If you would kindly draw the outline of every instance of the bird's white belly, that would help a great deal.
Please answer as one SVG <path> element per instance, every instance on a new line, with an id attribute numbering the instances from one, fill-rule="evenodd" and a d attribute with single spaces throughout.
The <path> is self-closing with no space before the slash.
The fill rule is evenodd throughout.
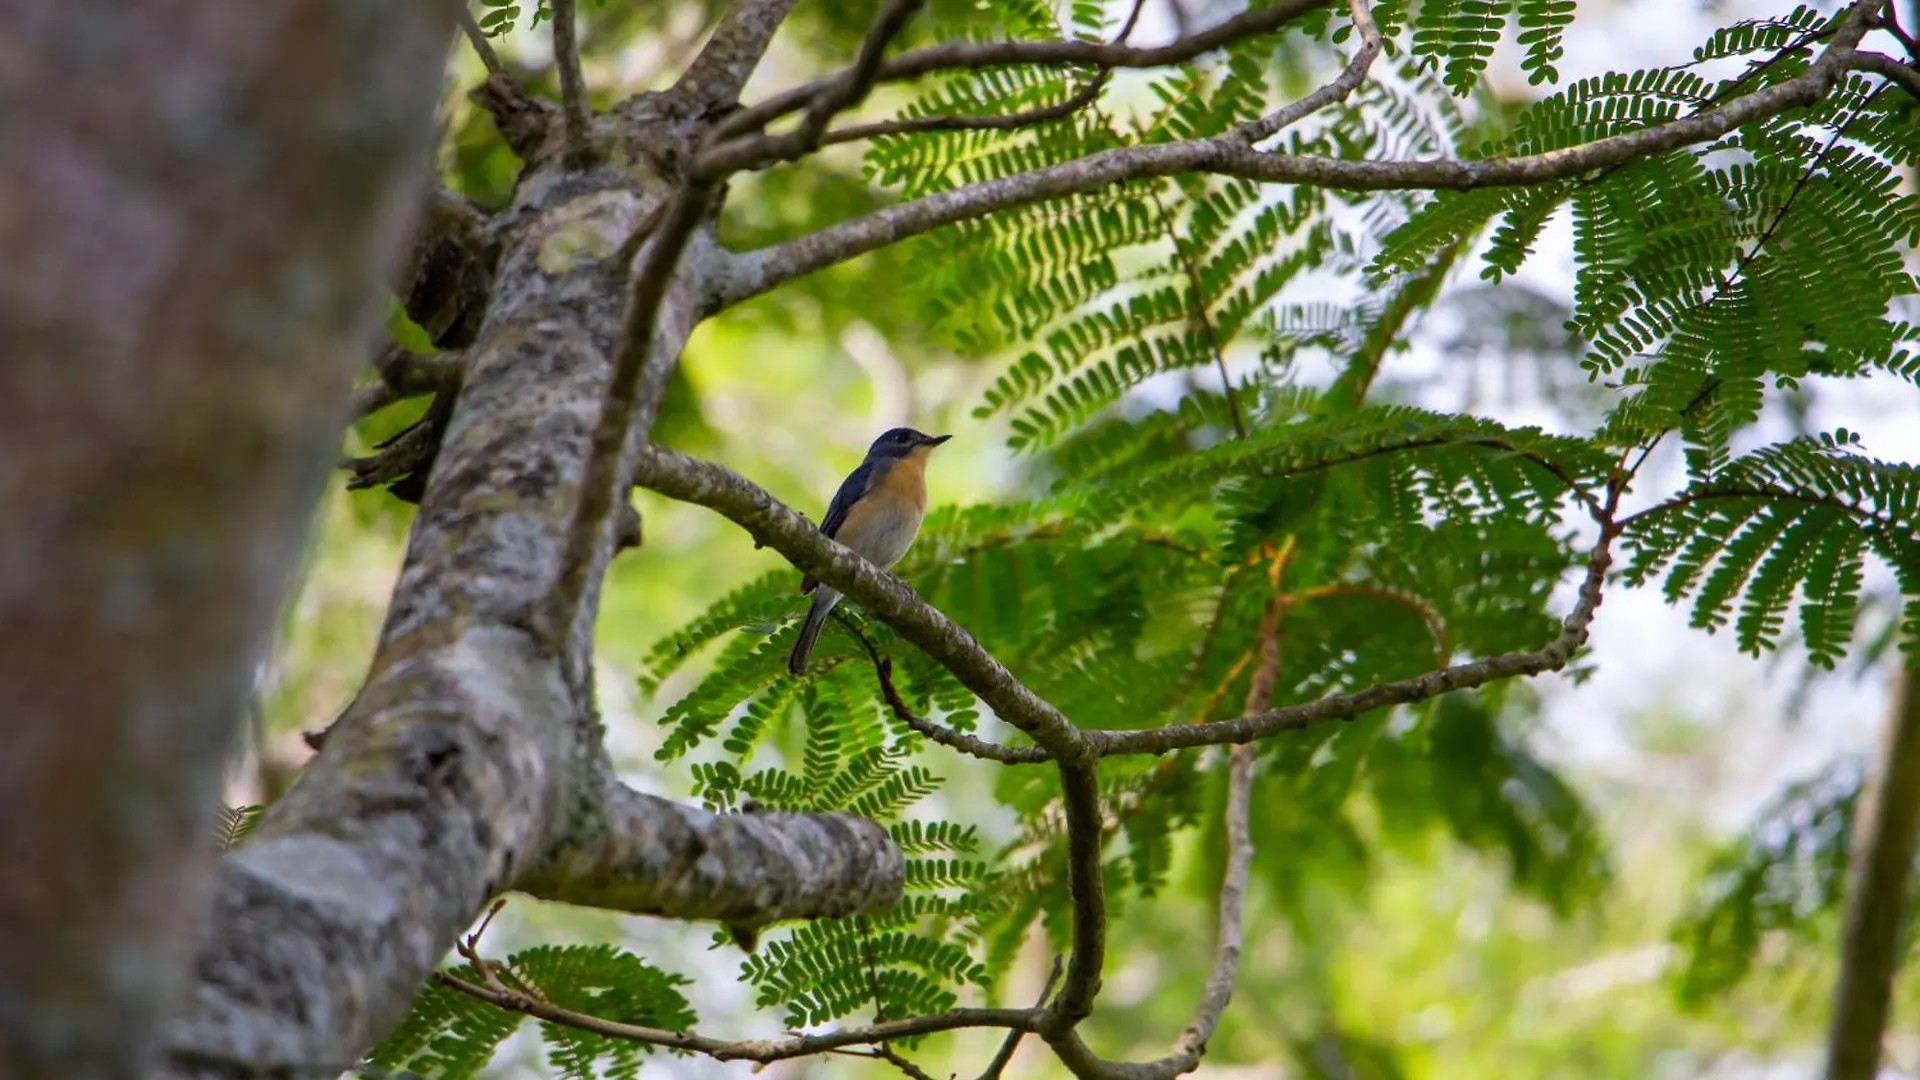
<path id="1" fill-rule="evenodd" d="M 875 509 L 857 544 L 849 544 L 870 562 L 884 569 L 890 569 L 901 560 L 914 541 L 921 522 L 921 515 L 909 505 L 890 510 Z"/>

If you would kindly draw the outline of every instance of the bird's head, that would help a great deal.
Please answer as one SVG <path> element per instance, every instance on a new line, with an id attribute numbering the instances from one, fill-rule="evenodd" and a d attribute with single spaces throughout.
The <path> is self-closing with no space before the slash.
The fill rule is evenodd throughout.
<path id="1" fill-rule="evenodd" d="M 951 439 L 950 435 L 930 436 L 911 428 L 897 427 L 882 433 L 871 445 L 867 455 L 869 460 L 886 461 L 925 457 L 933 448 Z"/>

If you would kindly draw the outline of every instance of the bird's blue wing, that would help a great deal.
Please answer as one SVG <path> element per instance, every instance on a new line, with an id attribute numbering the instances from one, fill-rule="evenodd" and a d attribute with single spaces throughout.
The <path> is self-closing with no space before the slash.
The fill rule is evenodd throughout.
<path id="1" fill-rule="evenodd" d="M 826 514 L 820 525 L 820 532 L 832 539 L 844 523 L 851 508 L 866 491 L 875 470 L 871 462 L 864 462 L 845 479 L 831 501 Z"/>
<path id="2" fill-rule="evenodd" d="M 820 531 L 829 538 L 833 538 L 846 519 L 851 508 L 865 493 L 875 471 L 871 462 L 864 462 L 847 477 L 834 496 L 820 526 Z M 811 593 L 818 583 L 811 575 L 803 577 L 801 594 Z"/>

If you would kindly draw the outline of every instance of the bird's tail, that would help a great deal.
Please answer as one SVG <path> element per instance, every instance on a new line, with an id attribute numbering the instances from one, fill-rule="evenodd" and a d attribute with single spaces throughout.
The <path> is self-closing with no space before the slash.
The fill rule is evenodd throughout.
<path id="1" fill-rule="evenodd" d="M 788 671 L 795 676 L 802 676 L 806 673 L 815 644 L 827 618 L 840 599 L 840 593 L 822 586 L 817 592 L 788 658 Z"/>

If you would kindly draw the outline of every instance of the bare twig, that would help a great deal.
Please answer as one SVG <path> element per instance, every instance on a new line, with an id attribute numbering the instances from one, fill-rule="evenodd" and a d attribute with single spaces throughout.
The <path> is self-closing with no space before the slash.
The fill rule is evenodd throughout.
<path id="1" fill-rule="evenodd" d="M 880 121 L 838 129 L 822 136 L 820 145 L 832 145 L 883 137 L 938 132 L 987 130 L 1017 130 L 1070 116 L 1095 102 L 1110 79 L 1110 70 L 1103 69 L 1072 95 L 1056 104 L 1040 106 L 1003 116 L 936 115 Z"/>
<path id="2" fill-rule="evenodd" d="M 1905 951 L 1901 946 L 1917 844 L 1920 839 L 1920 671 L 1910 668 L 1900 671 L 1894 683 L 1894 701 L 1876 771 L 1861 796 L 1856 824 L 1841 961 L 1828 1037 L 1827 1080 L 1868 1080 L 1877 1074 L 1882 1053 L 1882 1041 L 1890 1011 L 1893 981 Z"/>
<path id="3" fill-rule="evenodd" d="M 959 1009 L 946 1013 L 810 1035 L 791 1035 L 776 1039 L 731 1041 L 684 1032 L 621 1023 L 564 1008 L 523 993 L 474 983 L 442 970 L 433 976 L 440 984 L 505 1009 L 556 1024 L 609 1037 L 704 1054 L 721 1061 L 743 1060 L 766 1063 L 825 1053 L 844 1047 L 876 1044 L 890 1040 L 967 1028 L 1002 1028 L 1031 1030 L 1038 1009 Z"/>
<path id="4" fill-rule="evenodd" d="M 994 1055 L 977 1080 L 999 1080 L 1027 1032 L 1021 1029 L 1011 1029 Z M 1033 1007 L 1037 1010 L 1046 1005 L 1063 972 L 1063 964 L 1060 956 L 1055 956 L 1050 965 L 1049 972 Z"/>
<path id="5" fill-rule="evenodd" d="M 458 6 L 458 19 L 462 30 L 474 51 L 490 75 L 505 76 L 505 68 L 484 32 L 475 20 L 465 0 L 461 0 Z"/>
<path id="6" fill-rule="evenodd" d="M 796 130 L 778 136 L 756 137 L 719 142 L 717 138 L 695 163 L 695 174 L 714 182 L 740 169 L 796 159 L 818 148 L 826 128 L 835 116 L 865 99 L 881 70 L 885 50 L 925 0 L 888 0 L 864 37 L 852 66 L 821 86 L 813 95 Z"/>
<path id="7" fill-rule="evenodd" d="M 940 132 L 984 130 L 1018 130 L 1067 117 L 1095 103 L 1112 76 L 1112 67 L 1101 67 L 1083 86 L 1063 101 L 1002 116 L 939 115 L 903 118 L 851 126 L 826 133 L 820 141 L 823 146 L 883 137 Z M 1145 4 L 1143 0 L 1136 0 L 1114 39 L 1116 44 L 1124 44 L 1136 26 Z"/>
<path id="8" fill-rule="evenodd" d="M 1344 100 L 1365 80 L 1367 73 L 1382 47 L 1382 37 L 1372 17 L 1367 0 L 1349 0 L 1352 25 L 1362 41 L 1349 63 L 1336 79 L 1302 98 L 1239 128 L 1234 135 L 1248 145 L 1264 140 L 1313 113 Z"/>
<path id="9" fill-rule="evenodd" d="M 706 44 L 677 82 L 675 90 L 714 106 L 726 106 L 736 102 L 742 89 L 763 57 L 773 37 L 797 0 L 738 0 L 715 29 Z"/>
<path id="10" fill-rule="evenodd" d="M 562 97 L 562 110 L 569 161 L 575 168 L 585 166 L 591 155 L 589 126 L 590 122 L 577 33 L 577 17 L 575 0 L 551 0 L 552 43 Z"/>
<path id="11" fill-rule="evenodd" d="M 1148 68 L 1179 64 L 1237 41 L 1276 30 L 1325 5 L 1329 0 L 1284 0 L 1274 5 L 1242 13 L 1211 28 L 1154 48 L 1068 40 L 944 44 L 910 52 L 881 64 L 873 76 L 873 83 L 904 81 L 941 70 L 973 70 L 1022 65 L 1081 66 L 1100 68 Z M 722 139 L 758 130 L 779 118 L 804 109 L 846 75 L 845 71 L 782 92 L 734 114 L 715 133 Z"/>
<path id="12" fill-rule="evenodd" d="M 871 659 L 885 700 L 894 714 L 903 724 L 932 741 L 980 758 L 1008 764 L 1026 764 L 1050 761 L 1052 756 L 1039 747 L 1010 747 L 980 739 L 972 735 L 934 722 L 915 713 L 900 694 L 891 677 L 892 667 L 890 658 L 881 656 L 867 635 L 839 612 L 835 611 L 843 624 L 859 640 Z"/>
<path id="13" fill-rule="evenodd" d="M 1260 182 L 1302 184 L 1352 190 L 1462 189 L 1540 184 L 1710 141 L 1739 126 L 1818 101 L 1850 62 L 1870 14 L 1884 0 L 1858 0 L 1825 50 L 1799 75 L 1693 116 L 1545 153 L 1484 159 L 1372 161 L 1262 152 L 1245 145 L 1234 132 L 1210 138 L 1116 148 L 1057 165 L 965 186 L 878 210 L 787 242 L 737 257 L 731 271 L 716 286 L 712 307 L 724 308 L 805 274 L 949 224 L 1060 197 L 1087 193 L 1128 181 L 1196 172 L 1233 176 Z"/>
<path id="14" fill-rule="evenodd" d="M 546 631 L 555 641 L 564 638 L 582 615 L 595 567 L 594 550 L 613 517 L 614 508 L 624 500 L 628 485 L 619 477 L 632 429 L 632 417 L 652 350 L 661 302 L 670 286 L 683 251 L 705 213 L 712 191 L 706 187 L 688 187 L 670 196 L 634 276 L 632 292 L 606 395 L 596 427 L 579 502 L 568 536 L 560 576 L 549 610 Z"/>

